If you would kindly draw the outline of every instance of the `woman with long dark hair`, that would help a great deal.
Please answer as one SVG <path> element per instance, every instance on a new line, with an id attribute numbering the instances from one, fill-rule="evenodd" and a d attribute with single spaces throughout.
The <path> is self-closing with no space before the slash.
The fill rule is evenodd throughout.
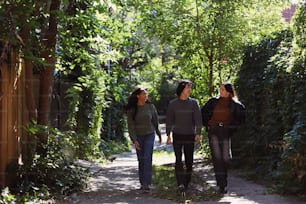
<path id="1" fill-rule="evenodd" d="M 207 101 L 205 105 L 201 109 L 202 114 L 202 118 L 203 124 L 208 132 L 209 144 L 211 152 L 214 170 L 217 183 L 220 193 L 227 193 L 227 179 L 228 169 L 229 163 L 232 157 L 231 152 L 231 136 L 234 131 L 244 122 L 245 118 L 245 108 L 243 104 L 239 101 L 236 93 L 232 84 L 230 83 L 223 83 L 220 87 L 219 96 L 213 97 Z"/>
<path id="2" fill-rule="evenodd" d="M 142 87 L 136 86 L 129 97 L 127 105 L 125 106 L 125 110 L 127 114 L 128 130 L 130 138 L 134 145 L 136 150 L 138 161 L 138 167 L 139 179 L 141 187 L 140 189 L 145 192 L 149 192 L 152 184 L 152 159 L 153 149 L 155 138 L 155 132 L 159 137 L 159 141 L 161 144 L 161 133 L 159 129 L 158 115 L 155 106 L 149 102 L 147 95 L 147 90 Z"/>

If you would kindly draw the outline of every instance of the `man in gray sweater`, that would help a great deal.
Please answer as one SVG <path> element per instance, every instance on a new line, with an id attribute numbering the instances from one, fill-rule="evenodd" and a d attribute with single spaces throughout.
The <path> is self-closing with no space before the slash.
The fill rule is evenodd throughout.
<path id="1" fill-rule="evenodd" d="M 177 97 L 171 101 L 170 101 L 167 112 L 166 124 L 167 144 L 171 144 L 171 138 L 170 134 L 172 131 L 173 142 L 173 146 L 176 159 L 175 164 L 175 173 L 178 187 L 181 192 L 185 192 L 191 179 L 194 151 L 194 146 L 195 142 L 200 143 L 201 139 L 202 119 L 200 108 L 195 98 L 189 98 L 192 90 L 192 82 L 188 80 L 184 80 L 179 83 L 176 91 Z M 182 161 L 182 154 L 184 153 L 186 171 Z"/>

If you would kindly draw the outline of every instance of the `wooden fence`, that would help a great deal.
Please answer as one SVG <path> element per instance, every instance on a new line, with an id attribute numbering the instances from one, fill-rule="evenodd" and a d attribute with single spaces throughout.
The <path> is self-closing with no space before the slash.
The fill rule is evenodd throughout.
<path id="1" fill-rule="evenodd" d="M 1 188 L 5 186 L 9 186 L 16 183 L 16 169 L 21 160 L 22 153 L 21 148 L 22 141 L 26 140 L 25 136 L 23 136 L 25 132 L 24 127 L 28 122 L 25 98 L 25 81 L 24 66 L 17 52 L 11 51 L 6 53 L 5 58 L 1 60 L 0 69 L 0 184 Z"/>

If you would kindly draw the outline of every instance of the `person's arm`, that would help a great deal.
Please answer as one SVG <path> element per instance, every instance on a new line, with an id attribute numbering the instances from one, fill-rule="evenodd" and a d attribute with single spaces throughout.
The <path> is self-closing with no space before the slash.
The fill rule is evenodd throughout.
<path id="1" fill-rule="evenodd" d="M 135 149 L 140 150 L 140 146 L 136 139 L 136 129 L 135 131 L 136 123 L 134 119 L 133 121 L 132 114 L 132 110 L 130 110 L 129 112 L 128 110 L 127 117 L 128 128 L 129 136 L 130 138 L 135 147 Z"/>
<path id="2" fill-rule="evenodd" d="M 199 143 L 201 142 L 201 138 L 202 122 L 202 117 L 200 108 L 197 102 L 198 101 L 195 101 L 194 108 L 194 115 L 195 127 L 195 131 L 196 133 L 195 140 L 198 144 Z"/>
<path id="3" fill-rule="evenodd" d="M 161 133 L 160 131 L 158 118 L 158 114 L 156 109 L 154 105 L 152 103 L 152 115 L 153 113 L 152 118 L 152 122 L 154 126 L 156 133 L 157 134 L 159 138 L 159 141 L 161 144 L 162 140 Z"/>
<path id="4" fill-rule="evenodd" d="M 208 128 L 208 122 L 210 119 L 212 115 L 212 112 L 214 107 L 213 107 L 216 99 L 212 98 L 210 99 L 209 99 L 201 109 L 202 121 L 203 126 L 205 126 L 207 132 Z"/>
<path id="5" fill-rule="evenodd" d="M 197 135 L 201 135 L 202 125 L 202 117 L 200 108 L 197 102 L 198 101 L 195 101 L 194 106 L 194 115 L 195 127 L 195 131 Z"/>
<path id="6" fill-rule="evenodd" d="M 127 114 L 127 120 L 128 130 L 129 136 L 132 142 L 133 142 L 133 144 L 136 139 L 136 135 L 135 126 L 136 128 L 135 120 L 133 120 L 132 115 L 132 110 L 129 110 Z"/>
<path id="7" fill-rule="evenodd" d="M 170 144 L 171 142 L 171 138 L 170 134 L 172 130 L 174 122 L 174 115 L 173 104 L 170 102 L 168 106 L 166 118 L 166 131 L 167 139 L 166 144 Z"/>

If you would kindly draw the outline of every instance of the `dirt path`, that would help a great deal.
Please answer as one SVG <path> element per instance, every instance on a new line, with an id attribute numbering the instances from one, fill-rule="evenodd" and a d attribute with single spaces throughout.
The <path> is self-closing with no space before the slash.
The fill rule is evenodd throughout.
<path id="1" fill-rule="evenodd" d="M 137 190 L 139 186 L 137 172 L 137 165 L 138 165 L 135 151 L 131 151 L 117 156 L 113 162 L 105 165 L 93 164 L 94 163 L 83 162 L 83 165 L 89 167 L 92 173 L 92 177 L 89 182 L 87 190 L 83 192 L 73 194 L 72 196 L 64 200 L 53 202 L 59 204 L 75 203 L 80 204 L 128 204 L 132 203 L 147 204 L 167 204 L 176 203 L 172 201 L 156 198 L 151 194 L 144 194 Z M 216 201 L 195 202 L 197 203 L 214 204 L 216 203 L 231 204 L 301 204 L 306 202 L 298 201 L 292 198 L 288 198 L 273 194 L 269 194 L 268 190 L 262 186 L 253 183 L 240 178 L 237 176 L 237 172 L 229 172 L 229 180 L 228 193 L 223 196 L 220 200 Z M 207 183 L 213 187 L 215 187 L 215 180 L 211 166 L 205 166 L 200 163 L 194 164 L 194 172 L 197 174 L 202 176 Z M 174 158 L 166 154 L 153 161 L 154 164 L 159 165 L 174 162 Z M 156 145 L 156 148 L 171 148 L 171 146 L 160 145 Z"/>
<path id="2" fill-rule="evenodd" d="M 92 177 L 89 182 L 87 190 L 83 192 L 73 195 L 65 200 L 54 202 L 60 204 L 72 203 L 85 204 L 106 204 L 115 203 L 120 204 L 135 203 L 144 204 L 142 203 L 153 204 L 169 204 L 173 202 L 152 197 L 150 194 L 144 194 L 137 190 L 139 186 L 137 170 L 138 166 L 136 155 L 134 150 L 133 152 L 130 152 L 118 155 L 115 160 L 111 163 L 104 165 L 95 164 L 91 163 L 83 162 L 83 165 L 89 167 L 92 173 Z"/>

